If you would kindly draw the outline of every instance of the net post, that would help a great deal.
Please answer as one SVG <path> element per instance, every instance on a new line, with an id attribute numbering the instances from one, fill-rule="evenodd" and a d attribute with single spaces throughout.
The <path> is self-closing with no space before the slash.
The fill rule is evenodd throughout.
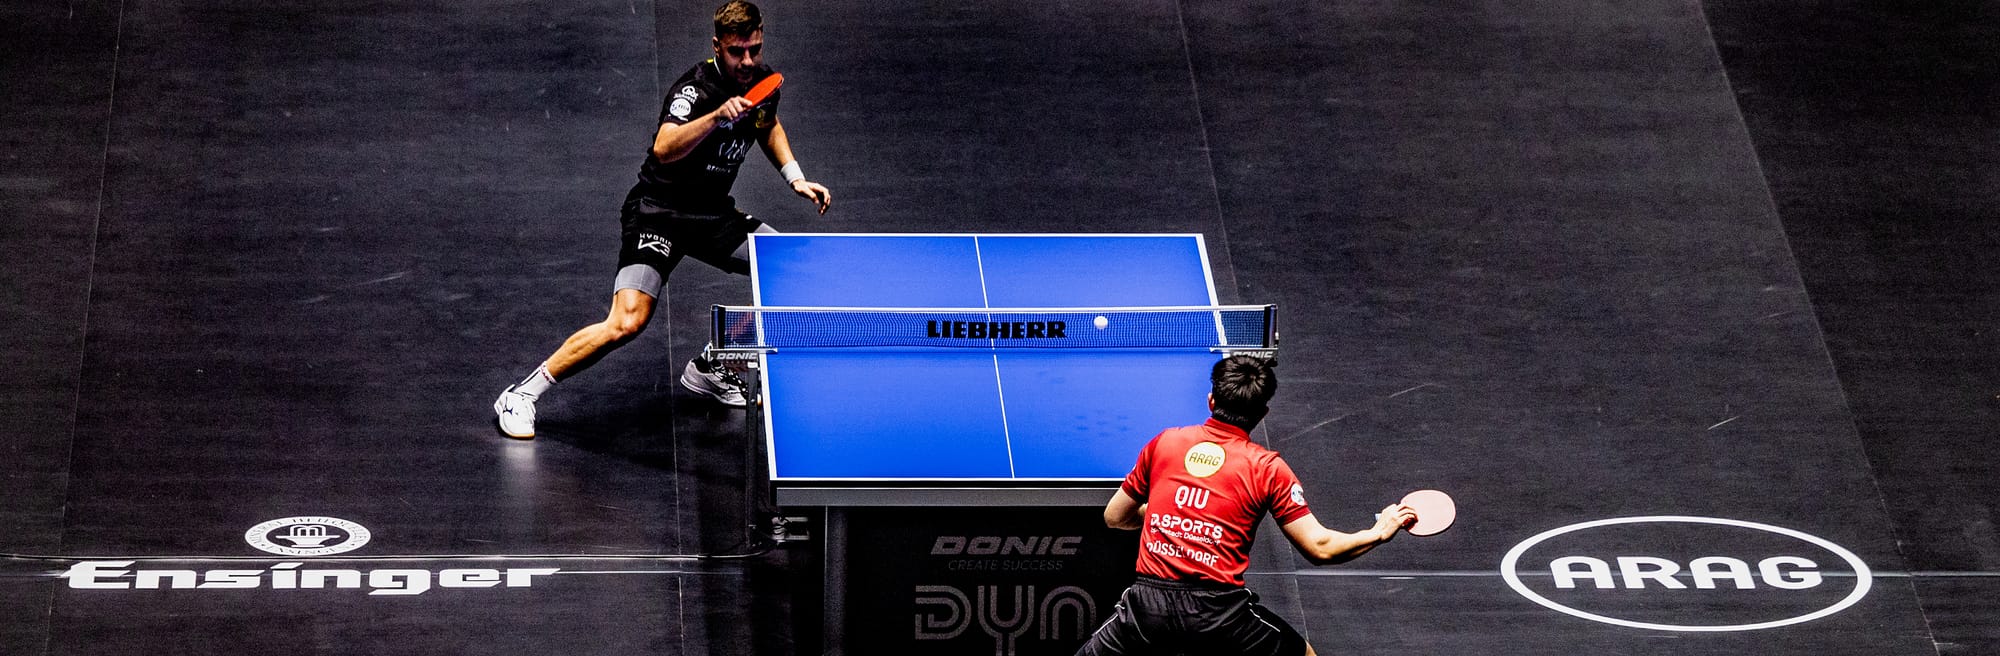
<path id="1" fill-rule="evenodd" d="M 1268 304 L 1264 306 L 1264 318 L 1265 332 L 1263 343 L 1263 348 L 1275 348 L 1277 344 L 1277 331 L 1276 308 L 1275 304 Z"/>
<path id="2" fill-rule="evenodd" d="M 711 333 L 710 346 L 718 348 L 723 347 L 726 336 L 726 309 L 724 305 L 714 303 L 711 307 Z"/>

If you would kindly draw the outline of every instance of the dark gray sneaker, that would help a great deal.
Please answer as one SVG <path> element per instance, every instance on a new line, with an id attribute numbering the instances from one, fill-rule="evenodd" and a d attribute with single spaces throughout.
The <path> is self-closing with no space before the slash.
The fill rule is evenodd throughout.
<path id="1" fill-rule="evenodd" d="M 680 380 L 681 385 L 691 391 L 732 407 L 747 407 L 747 402 L 743 390 L 744 386 L 740 378 L 722 367 L 712 367 L 712 372 L 702 372 L 692 360 L 685 368 Z"/>

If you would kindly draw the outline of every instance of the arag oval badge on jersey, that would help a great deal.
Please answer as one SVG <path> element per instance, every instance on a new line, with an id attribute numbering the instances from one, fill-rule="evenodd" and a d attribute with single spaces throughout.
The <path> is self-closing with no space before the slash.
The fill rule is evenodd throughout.
<path id="1" fill-rule="evenodd" d="M 1223 466 L 1225 459 L 1224 449 L 1214 442 L 1202 442 L 1190 448 L 1184 456 L 1184 466 L 1189 473 L 1198 478 L 1206 478 L 1216 473 Z"/>

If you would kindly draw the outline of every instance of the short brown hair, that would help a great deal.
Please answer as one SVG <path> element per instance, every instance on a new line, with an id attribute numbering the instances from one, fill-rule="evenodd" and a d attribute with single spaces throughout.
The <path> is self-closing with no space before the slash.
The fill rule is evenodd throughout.
<path id="1" fill-rule="evenodd" d="M 739 38 L 747 38 L 762 28 L 761 12 L 757 6 L 744 0 L 733 0 L 715 10 L 714 19 L 715 36 L 719 39 L 725 36 L 731 36 Z"/>
<path id="2" fill-rule="evenodd" d="M 1222 359 L 1215 364 L 1211 372 L 1211 397 L 1214 403 L 1212 418 L 1248 430 L 1253 429 L 1268 412 L 1268 404 L 1277 390 L 1274 359 L 1244 354 L 1234 354 Z"/>

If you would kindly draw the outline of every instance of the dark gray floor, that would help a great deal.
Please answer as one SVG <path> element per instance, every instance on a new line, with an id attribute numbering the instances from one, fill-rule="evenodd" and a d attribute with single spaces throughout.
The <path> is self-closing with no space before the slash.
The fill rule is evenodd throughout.
<path id="1" fill-rule="evenodd" d="M 820 218 L 754 162 L 737 185 L 739 203 L 783 230 L 843 232 L 1201 232 L 1225 301 L 1279 303 L 1286 321 L 1280 406 L 1258 436 L 1287 454 L 1328 522 L 1350 528 L 1403 489 L 1442 486 L 1465 504 L 1463 525 L 1433 540 L 1402 539 L 1347 568 L 1306 570 L 1266 530 L 1250 585 L 1329 653 L 2000 653 L 1994 461 L 1984 448 L 1996 411 L 1994 231 L 1999 13 L 1990 1 L 1797 7 L 1775 2 L 1467 3 L 1098 2 L 1049 7 L 838 2 L 768 2 L 770 61 L 788 75 L 784 119 L 806 171 L 834 189 L 836 210 Z M 330 514 L 370 528 L 369 554 L 581 554 L 604 560 L 359 561 L 351 569 L 559 567 L 534 585 L 375 596 L 360 590 L 79 590 L 54 577 L 75 559 L 0 560 L 0 654 L 220 653 L 283 645 L 295 653 L 789 653 L 816 649 L 818 561 L 811 544 L 737 561 L 607 559 L 743 550 L 741 416 L 688 397 L 672 380 L 703 339 L 707 304 L 747 301 L 746 281 L 692 264 L 676 273 L 659 321 L 633 345 L 545 398 L 538 441 L 497 438 L 487 404 L 574 329 L 603 315 L 615 248 L 615 209 L 649 137 L 664 85 L 706 53 L 708 5 L 529 1 L 491 6 L 396 0 L 338 7 L 260 2 L 10 4 L 0 8 L 0 251 L 0 552 L 70 556 L 250 556 L 243 531 L 275 517 Z M 1532 535 L 1581 521 L 1631 515 L 1696 515 L 1783 525 L 1852 549 L 1881 575 L 1858 605 L 1815 622 L 1757 631 L 1680 633 L 1594 623 L 1533 604 L 1501 580 L 1500 558 Z M 1685 623 L 1724 623 L 1795 601 L 1666 595 L 1583 601 Z M 1726 547 L 1673 532 L 1602 538 L 1600 554 L 1698 557 Z M 201 570 L 275 565 L 261 561 L 157 565 Z"/>
<path id="2" fill-rule="evenodd" d="M 1942 654 L 1979 654 L 2000 652 L 2000 613 L 1991 600 L 2000 598 L 2000 531 L 2000 465 L 1990 447 L 2000 410 L 2000 345 L 1994 327 L 2000 302 L 2000 277 L 1991 265 L 2000 234 L 1991 218 L 2000 200 L 2000 22 L 1991 2 L 1869 3 L 1856 7 L 1814 9 L 1771 2 L 1710 3 L 1718 46 L 1729 69 L 1854 415 L 1910 568 L 1937 574 L 1917 584 Z"/>
<path id="3" fill-rule="evenodd" d="M 1859 551 L 1871 562 L 1897 563 L 1898 553 L 1801 285 L 1698 7 L 1680 3 L 1626 4 L 1611 12 L 1533 2 L 1473 6 L 1350 5 L 1190 8 L 1195 68 L 1211 130 L 1232 251 L 1248 298 L 1273 300 L 1310 323 L 1288 329 L 1287 374 L 1294 376 L 1266 430 L 1308 483 L 1341 498 L 1387 498 L 1414 482 L 1450 488 L 1484 506 L 1474 533 L 1370 555 L 1369 569 L 1479 569 L 1534 533 L 1587 519 L 1635 515 L 1699 515 L 1790 525 Z M 1300 582 L 1315 640 L 1366 644 L 1370 628 L 1415 606 L 1443 610 L 1494 599 L 1440 644 L 1421 631 L 1381 653 L 1429 653 L 1451 642 L 1526 652 L 1741 653 L 1751 651 L 1914 653 L 1929 650 L 1910 585 L 1885 583 L 1871 594 L 1873 613 L 1850 612 L 1797 629 L 1684 636 L 1668 642 L 1585 626 L 1540 607 L 1498 604 L 1513 593 L 1491 578 L 1452 579 L 1393 604 L 1377 596 L 1401 585 L 1350 581 L 1359 591 L 1329 590 L 1322 578 Z M 1267 93 L 1292 71 L 1308 71 L 1289 94 Z M 1346 612 L 1355 606 L 1388 610 L 1388 618 Z"/>

